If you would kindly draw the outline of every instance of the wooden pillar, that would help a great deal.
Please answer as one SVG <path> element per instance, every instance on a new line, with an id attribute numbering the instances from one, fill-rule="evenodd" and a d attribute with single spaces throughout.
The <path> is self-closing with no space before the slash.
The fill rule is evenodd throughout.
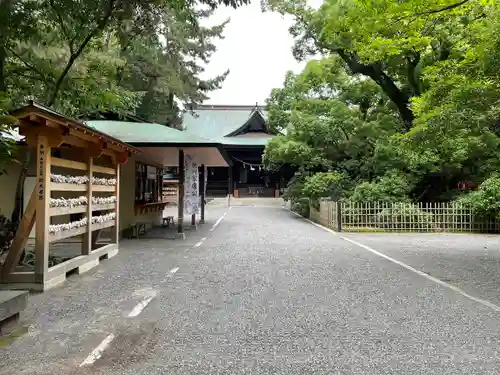
<path id="1" fill-rule="evenodd" d="M 49 239 L 48 228 L 50 224 L 49 207 L 49 201 L 51 196 L 50 187 L 51 161 L 51 150 L 47 136 L 41 135 L 37 135 L 37 150 L 36 155 L 37 159 L 36 163 L 37 183 L 36 187 L 37 191 L 36 214 L 35 263 L 35 282 L 39 282 L 43 283 L 47 277 L 48 269 L 49 247 Z"/>
<path id="2" fill-rule="evenodd" d="M 201 180 L 200 184 L 201 188 L 200 201 L 201 206 L 200 217 L 200 224 L 204 224 L 205 222 L 205 180 L 206 176 L 205 171 L 205 166 L 201 164 Z"/>
<path id="3" fill-rule="evenodd" d="M 185 177 L 184 154 L 184 150 L 180 149 L 178 154 L 179 172 L 179 176 L 178 199 L 178 234 L 180 237 L 184 237 L 183 225 L 184 205 L 184 189 Z"/>
<path id="4" fill-rule="evenodd" d="M 120 183 L 120 164 L 116 164 L 116 181 L 115 190 L 114 194 L 116 198 L 115 203 L 115 225 L 112 229 L 112 235 L 111 242 L 116 244 L 118 247 L 120 235 L 119 215 Z"/>
<path id="5" fill-rule="evenodd" d="M 233 193 L 233 168 L 234 167 L 230 166 L 228 168 L 228 195 L 234 194 Z"/>
<path id="6" fill-rule="evenodd" d="M 196 227 L 196 215 L 194 212 L 191 216 L 191 226 Z"/>
<path id="7" fill-rule="evenodd" d="M 88 156 L 87 160 L 88 166 L 87 173 L 89 180 L 87 184 L 88 188 L 87 193 L 87 198 L 88 202 L 86 215 L 88 223 L 87 224 L 87 233 L 83 234 L 82 248 L 81 255 L 90 255 L 92 250 L 92 212 L 93 214 L 92 205 L 92 195 L 93 197 L 92 188 L 93 166 L 93 156 Z"/>

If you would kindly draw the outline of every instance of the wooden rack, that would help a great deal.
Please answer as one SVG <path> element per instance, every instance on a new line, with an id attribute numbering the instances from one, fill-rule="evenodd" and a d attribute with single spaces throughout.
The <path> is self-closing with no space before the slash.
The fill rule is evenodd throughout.
<path id="1" fill-rule="evenodd" d="M 37 182 L 6 258 L 0 269 L 0 280 L 11 288 L 16 287 L 37 290 L 45 290 L 65 281 L 66 272 L 76 269 L 80 273 L 98 265 L 100 258 L 109 258 L 117 253 L 119 236 L 119 190 L 120 164 L 127 162 L 129 154 L 139 151 L 109 136 L 97 132 L 81 123 L 65 117 L 43 107 L 32 104 L 17 112 L 20 125 L 20 134 L 25 136 L 28 147 L 32 147 L 36 157 L 36 174 Z M 56 241 L 82 235 L 81 255 L 49 268 L 49 244 Z M 87 217 L 87 225 L 77 228 L 49 234 L 51 218 L 80 213 Z M 24 272 L 18 269 L 18 264 L 33 226 L 35 226 L 35 271 Z M 59 196 L 76 192 L 85 192 L 88 204 L 74 207 L 50 207 L 50 200 L 56 191 Z M 88 184 L 72 184 L 50 182 L 54 167 L 62 168 L 70 175 L 83 171 L 88 178 Z M 96 244 L 99 231 L 112 227 L 112 239 L 110 244 L 97 248 Z M 115 219 L 101 223 L 92 223 L 92 213 L 96 211 L 115 212 Z M 113 204 L 93 204 L 92 198 L 95 193 L 115 195 L 116 199 Z M 96 174 L 100 174 L 116 179 L 116 185 L 92 185 L 92 177 Z M 81 156 L 80 161 L 70 159 L 69 154 Z M 53 156 L 55 149 L 59 150 L 58 157 Z M 107 166 L 99 165 L 106 162 Z"/>
<path id="2" fill-rule="evenodd" d="M 172 204 L 176 204 L 178 200 L 178 188 L 179 182 L 176 180 L 164 180 L 163 183 L 163 202 Z"/>

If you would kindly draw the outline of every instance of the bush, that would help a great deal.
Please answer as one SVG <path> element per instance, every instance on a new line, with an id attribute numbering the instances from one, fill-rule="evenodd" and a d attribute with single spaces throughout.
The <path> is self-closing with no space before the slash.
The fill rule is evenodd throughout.
<path id="1" fill-rule="evenodd" d="M 9 249 L 13 239 L 15 235 L 15 231 L 13 223 L 9 219 L 2 215 L 0 215 L 0 254 L 5 253 Z"/>
<path id="2" fill-rule="evenodd" d="M 407 176 L 392 172 L 372 182 L 362 182 L 356 186 L 353 193 L 349 199 L 350 201 L 359 202 L 406 202 L 410 200 L 409 197 L 413 184 L 409 181 Z"/>
<path id="3" fill-rule="evenodd" d="M 383 209 L 378 213 L 376 214 L 373 220 L 377 227 L 381 228 L 406 229 L 408 228 L 408 223 L 418 223 L 418 228 L 427 229 L 438 229 L 433 214 L 429 213 L 411 205 L 405 204 L 400 205 L 395 204 L 390 208 Z"/>
<path id="4" fill-rule="evenodd" d="M 303 187 L 303 195 L 310 198 L 312 204 L 318 208 L 320 198 L 329 198 L 333 200 L 339 200 L 344 196 L 346 187 L 346 179 L 344 175 L 334 172 L 318 172 L 306 178 Z"/>
<path id="5" fill-rule="evenodd" d="M 485 180 L 478 188 L 478 190 L 471 192 L 457 200 L 459 203 L 470 205 L 474 213 L 483 217 L 498 217 L 500 210 L 500 177 L 494 176 Z"/>
<path id="6" fill-rule="evenodd" d="M 303 198 L 296 200 L 292 200 L 291 205 L 291 210 L 299 214 L 304 217 L 309 218 L 310 216 L 310 204 L 309 199 L 305 198 Z"/>

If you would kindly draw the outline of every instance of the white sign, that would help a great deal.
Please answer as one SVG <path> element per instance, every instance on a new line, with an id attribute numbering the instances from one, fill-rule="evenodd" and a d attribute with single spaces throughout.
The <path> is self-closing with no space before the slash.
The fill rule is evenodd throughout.
<path id="1" fill-rule="evenodd" d="M 200 209 L 199 182 L 198 166 L 191 156 L 188 154 L 186 154 L 184 164 L 185 171 L 184 188 L 184 212 L 185 216 L 199 213 Z"/>
<path id="2" fill-rule="evenodd" d="M 157 169 L 158 168 L 147 165 L 147 178 L 150 179 L 156 179 L 157 177 Z"/>

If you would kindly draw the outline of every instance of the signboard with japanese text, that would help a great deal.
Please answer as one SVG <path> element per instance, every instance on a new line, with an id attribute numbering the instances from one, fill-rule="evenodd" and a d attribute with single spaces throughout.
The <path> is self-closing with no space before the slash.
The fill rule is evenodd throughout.
<path id="1" fill-rule="evenodd" d="M 198 165 L 190 155 L 186 153 L 185 156 L 185 163 L 184 198 L 184 215 L 191 215 L 196 214 L 200 212 L 199 182 Z"/>

